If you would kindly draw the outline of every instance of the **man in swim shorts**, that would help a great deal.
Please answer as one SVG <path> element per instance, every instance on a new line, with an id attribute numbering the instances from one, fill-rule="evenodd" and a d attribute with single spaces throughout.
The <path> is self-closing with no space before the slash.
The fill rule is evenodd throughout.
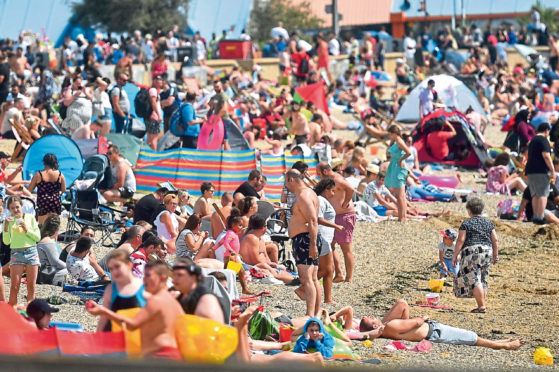
<path id="1" fill-rule="evenodd" d="M 336 229 L 334 233 L 334 239 L 332 243 L 332 248 L 334 260 L 335 276 L 333 280 L 334 283 L 346 281 L 351 282 L 353 277 L 354 261 L 354 256 L 352 250 L 352 246 L 353 232 L 356 221 L 356 215 L 352 200 L 353 195 L 355 191 L 351 185 L 339 174 L 333 171 L 329 164 L 325 162 L 321 162 L 316 166 L 317 174 L 320 178 L 328 177 L 333 179 L 335 183 L 334 193 L 332 197 L 328 199 L 336 211 L 335 223 L 344 227 L 343 231 Z M 346 277 L 343 276 L 339 255 L 334 249 L 336 243 L 340 245 L 343 253 L 346 271 Z"/>
<path id="2" fill-rule="evenodd" d="M 449 326 L 430 319 L 426 316 L 409 319 L 409 306 L 404 300 L 400 299 L 396 303 L 389 311 L 382 320 L 372 316 L 362 318 L 360 323 L 359 330 L 365 334 L 365 338 L 386 338 L 396 340 L 405 340 L 415 342 L 426 340 L 437 343 L 486 347 L 493 349 L 500 349 L 515 350 L 519 348 L 523 345 L 524 341 L 511 339 L 494 341 L 481 338 L 475 332 L 459 328 Z"/>
<path id="3" fill-rule="evenodd" d="M 164 262 L 147 262 L 144 279 L 145 290 L 151 294 L 147 299 L 146 306 L 140 309 L 134 318 L 126 318 L 90 300 L 86 305 L 86 310 L 93 315 L 103 315 L 114 321 L 125 324 L 128 330 L 140 329 L 142 350 L 143 357 L 160 359 L 183 360 L 175 338 L 175 322 L 184 312 L 178 301 L 170 294 L 167 288 L 168 268 Z"/>
<path id="4" fill-rule="evenodd" d="M 285 174 L 285 185 L 289 191 L 297 196 L 292 207 L 292 216 L 288 228 L 289 236 L 292 240 L 292 247 L 301 284 L 304 291 L 304 296 L 306 303 L 306 315 L 312 317 L 319 314 L 322 300 L 322 295 L 320 286 L 317 275 L 318 271 L 318 259 L 320 252 L 320 244 L 321 240 L 318 235 L 318 214 L 319 202 L 316 193 L 305 185 L 303 181 L 303 177 L 299 171 L 292 169 Z"/>

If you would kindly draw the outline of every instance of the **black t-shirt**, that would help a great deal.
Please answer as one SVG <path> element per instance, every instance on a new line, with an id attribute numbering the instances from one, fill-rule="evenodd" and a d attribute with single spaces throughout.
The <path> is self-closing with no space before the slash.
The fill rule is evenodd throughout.
<path id="1" fill-rule="evenodd" d="M 223 313 L 225 314 L 222 301 L 205 286 L 199 283 L 196 288 L 187 295 L 186 297 L 182 296 L 178 299 L 185 313 L 194 315 L 197 307 L 198 303 L 202 296 L 209 294 L 216 297 L 222 308 Z"/>
<path id="2" fill-rule="evenodd" d="M 234 194 L 238 192 L 242 193 L 245 197 L 250 196 L 256 197 L 256 198 L 260 199 L 260 195 L 258 193 L 248 182 L 249 181 L 246 181 L 238 187 L 235 191 Z"/>
<path id="3" fill-rule="evenodd" d="M 0 93 L 5 93 L 9 92 L 10 71 L 9 64 L 7 63 L 4 63 L 0 64 L 0 76 L 3 76 L 4 78 L 2 82 L 1 84 L 0 82 Z"/>
<path id="4" fill-rule="evenodd" d="M 155 198 L 153 194 L 150 194 L 143 197 L 136 203 L 134 211 L 134 223 L 136 223 L 143 220 L 153 225 L 154 221 L 157 216 L 164 208 L 163 204 L 162 204 Z"/>
<path id="5" fill-rule="evenodd" d="M 163 101 L 167 99 L 171 96 L 175 97 L 174 103 L 172 105 L 162 108 L 165 117 L 171 117 L 173 113 L 177 110 L 180 105 L 180 101 L 178 95 L 177 89 L 173 87 L 170 87 L 169 89 L 160 93 L 160 101 Z"/>
<path id="6" fill-rule="evenodd" d="M 528 157 L 527 164 L 525 170 L 525 174 L 546 174 L 549 170 L 542 155 L 543 152 L 551 153 L 551 150 L 549 142 L 546 137 L 540 135 L 536 135 L 530 142 L 528 148 Z"/>
<path id="7" fill-rule="evenodd" d="M 533 217 L 532 196 L 530 192 L 529 187 L 527 187 L 523 193 L 522 199 L 524 199 L 528 201 L 525 208 L 526 220 L 531 221 Z M 554 201 L 559 195 L 559 189 L 554 185 L 550 183 L 550 191 L 545 209 L 547 210 L 551 210 L 558 209 Z"/>

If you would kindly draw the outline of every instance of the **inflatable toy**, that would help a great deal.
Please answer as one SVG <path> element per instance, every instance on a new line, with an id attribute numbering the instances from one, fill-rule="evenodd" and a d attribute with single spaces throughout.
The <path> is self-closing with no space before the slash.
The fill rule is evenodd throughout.
<path id="1" fill-rule="evenodd" d="M 433 175 L 424 175 L 419 177 L 419 181 L 427 181 L 431 185 L 438 187 L 455 188 L 459 185 L 459 181 L 456 176 Z"/>
<path id="2" fill-rule="evenodd" d="M 186 314 L 179 317 L 175 326 L 175 334 L 178 345 L 184 360 L 191 362 L 208 363 L 221 364 L 231 355 L 236 351 L 238 343 L 238 335 L 236 329 L 222 324 L 212 320 L 198 317 L 193 315 Z"/>
<path id="3" fill-rule="evenodd" d="M 219 150 L 223 142 L 225 132 L 224 125 L 222 119 L 215 115 L 211 115 L 207 121 L 203 123 L 199 135 L 197 144 L 197 148 L 201 150 Z"/>
<path id="4" fill-rule="evenodd" d="M 117 322 L 111 321 L 111 332 L 124 332 L 125 342 L 126 346 L 126 350 L 130 358 L 141 358 L 142 354 L 141 349 L 141 336 L 139 328 L 133 331 L 122 328 L 121 324 Z M 138 312 L 141 308 L 132 308 L 128 309 L 117 310 L 117 314 L 130 319 L 134 317 Z"/>

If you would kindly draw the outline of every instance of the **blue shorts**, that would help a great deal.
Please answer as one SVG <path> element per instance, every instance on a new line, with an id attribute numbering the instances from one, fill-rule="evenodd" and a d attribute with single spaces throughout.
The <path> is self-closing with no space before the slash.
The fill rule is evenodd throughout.
<path id="1" fill-rule="evenodd" d="M 373 207 L 373 208 L 378 215 L 381 216 L 386 216 L 386 214 L 387 208 L 385 206 L 379 205 L 375 207 Z"/>
<path id="2" fill-rule="evenodd" d="M 440 268 L 440 273 L 444 275 L 449 275 L 447 274 L 452 273 L 456 276 L 458 272 L 459 267 L 459 263 L 457 261 L 456 267 L 452 267 L 452 260 L 450 259 L 443 259 L 444 262 L 447 268 L 447 271 L 444 271 L 442 266 L 443 265 L 439 264 Z"/>
<path id="3" fill-rule="evenodd" d="M 429 330 L 425 339 L 435 343 L 441 343 L 455 345 L 463 345 L 474 346 L 478 340 L 478 336 L 475 332 L 442 324 L 435 321 L 429 320 L 427 322 L 429 326 Z"/>
<path id="4" fill-rule="evenodd" d="M 19 249 L 11 249 L 11 254 L 10 265 L 40 266 L 40 263 L 38 253 L 36 246 L 31 247 Z"/>
<path id="5" fill-rule="evenodd" d="M 104 115 L 100 116 L 98 116 L 98 120 L 99 119 L 102 121 L 112 121 L 113 116 L 112 112 L 112 108 L 108 108 L 106 107 L 104 108 L 105 112 Z"/>

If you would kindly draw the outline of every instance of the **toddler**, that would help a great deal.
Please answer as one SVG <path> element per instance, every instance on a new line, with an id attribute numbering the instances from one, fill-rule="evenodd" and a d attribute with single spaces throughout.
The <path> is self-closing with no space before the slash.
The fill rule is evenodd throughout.
<path id="1" fill-rule="evenodd" d="M 443 241 L 438 245 L 440 265 L 440 278 L 443 279 L 450 273 L 454 274 L 456 276 L 459 268 L 457 264 L 454 268 L 452 264 L 452 259 L 454 252 L 455 246 L 455 242 L 457 238 L 457 231 L 451 228 L 445 230 L 441 230 L 441 234 L 443 235 Z"/>

